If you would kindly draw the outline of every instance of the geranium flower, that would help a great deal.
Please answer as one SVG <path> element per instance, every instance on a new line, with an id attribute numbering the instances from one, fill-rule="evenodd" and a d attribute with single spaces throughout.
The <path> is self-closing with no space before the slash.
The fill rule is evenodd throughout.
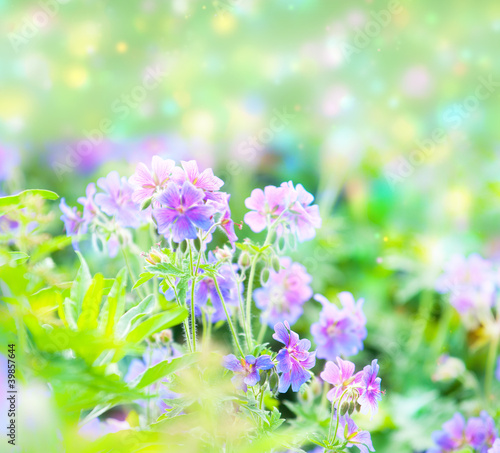
<path id="1" fill-rule="evenodd" d="M 64 223 L 67 235 L 68 236 L 74 236 L 78 234 L 84 234 L 87 230 L 87 223 L 83 217 L 78 213 L 76 207 L 70 208 L 66 203 L 64 198 L 61 198 L 60 205 L 59 204 L 60 209 L 63 213 L 60 218 Z"/>
<path id="2" fill-rule="evenodd" d="M 367 337 L 366 320 L 362 310 L 363 298 L 356 302 L 352 294 L 348 292 L 341 292 L 338 297 L 342 305 L 341 310 L 334 304 L 328 301 L 324 296 L 318 294 L 313 297 L 323 305 L 318 322 L 311 325 L 311 332 L 315 342 L 318 346 L 317 353 L 318 358 L 323 358 L 328 360 L 332 360 L 341 355 L 348 356 L 357 354 L 359 350 L 363 350 L 363 340 Z"/>
<path id="3" fill-rule="evenodd" d="M 428 450 L 428 453 L 439 453 L 460 448 L 464 446 L 465 438 L 465 430 L 466 422 L 462 414 L 456 412 L 452 419 L 444 423 L 441 431 L 437 431 L 432 434 L 432 438 L 436 446 Z"/>
<path id="4" fill-rule="evenodd" d="M 303 383 L 310 379 L 311 375 L 307 370 L 311 368 L 315 365 L 315 352 L 308 352 L 311 345 L 310 341 L 306 339 L 300 340 L 298 334 L 290 330 L 289 324 L 285 321 L 284 323 L 278 323 L 274 326 L 275 332 L 272 337 L 286 346 L 279 351 L 276 358 L 277 362 L 277 373 L 281 373 L 278 388 L 279 393 L 285 393 L 291 385 L 294 392 L 298 391 Z"/>
<path id="5" fill-rule="evenodd" d="M 83 207 L 83 217 L 87 223 L 92 221 L 95 217 L 99 211 L 99 209 L 94 200 L 94 196 L 96 193 L 96 188 L 94 183 L 88 183 L 86 190 L 86 197 L 79 197 L 78 201 Z"/>
<path id="6" fill-rule="evenodd" d="M 132 197 L 133 201 L 138 204 L 142 203 L 146 200 L 152 198 L 155 193 L 160 192 L 165 189 L 170 180 L 176 176 L 181 170 L 175 166 L 175 162 L 170 159 L 163 159 L 155 154 L 152 158 L 151 170 L 142 162 L 137 165 L 135 173 L 129 179 L 129 183 L 133 186 L 134 190 Z"/>
<path id="7" fill-rule="evenodd" d="M 376 413 L 378 406 L 378 401 L 382 400 L 381 383 L 381 378 L 377 376 L 379 370 L 379 366 L 376 359 L 373 360 L 371 365 L 365 366 L 362 372 L 361 385 L 361 395 L 358 400 L 358 402 L 361 406 L 361 411 L 364 413 L 371 412 L 372 414 Z"/>
<path id="8" fill-rule="evenodd" d="M 357 447 L 361 453 L 369 453 L 369 451 L 375 451 L 371 439 L 370 433 L 367 431 L 363 431 L 359 430 L 355 423 L 352 419 L 347 416 L 345 416 L 340 419 L 340 425 L 337 434 L 341 440 L 347 442 L 347 447 Z"/>
<path id="9" fill-rule="evenodd" d="M 332 402 L 338 400 L 344 393 L 346 391 L 357 388 L 362 381 L 363 376 L 362 371 L 354 374 L 355 366 L 352 362 L 342 360 L 340 357 L 337 357 L 337 365 L 330 361 L 326 362 L 324 371 L 319 375 L 323 380 L 334 386 L 327 394 L 327 398 Z M 346 393 L 344 401 L 348 401 L 350 396 Z"/>
<path id="10" fill-rule="evenodd" d="M 201 172 L 199 170 L 196 161 L 193 160 L 189 161 L 181 161 L 182 168 L 184 169 L 184 174 L 180 177 L 185 179 L 195 186 L 195 187 L 203 190 L 205 194 L 205 198 L 219 202 L 224 202 L 224 198 L 226 194 L 218 193 L 217 192 L 222 186 L 224 182 L 213 174 L 213 170 L 209 168 Z"/>
<path id="11" fill-rule="evenodd" d="M 482 411 L 479 417 L 470 418 L 467 423 L 465 430 L 465 434 L 466 442 L 473 448 L 477 450 L 481 453 L 486 453 L 489 446 L 491 446 L 497 437 L 497 433 L 494 420 L 490 417 L 486 411 Z"/>
<path id="12" fill-rule="evenodd" d="M 255 386 L 259 381 L 260 377 L 259 370 L 268 370 L 273 368 L 274 364 L 269 355 L 263 355 L 257 358 L 252 355 L 248 355 L 243 359 L 238 360 L 234 354 L 230 354 L 224 357 L 224 367 L 234 372 L 235 374 L 232 379 L 233 384 L 238 388 L 246 392 L 247 390 L 247 386 Z"/>
<path id="13" fill-rule="evenodd" d="M 254 297 L 257 307 L 262 310 L 260 318 L 262 323 L 268 323 L 271 327 L 281 320 L 286 321 L 292 326 L 303 313 L 303 304 L 312 297 L 313 292 L 310 286 L 312 278 L 307 272 L 304 266 L 298 263 L 294 263 L 289 257 L 281 257 L 280 262 L 282 268 L 277 272 L 273 270 L 270 271 L 269 278 L 263 287 L 259 288 L 254 291 Z"/>
<path id="14" fill-rule="evenodd" d="M 99 193 L 95 195 L 95 203 L 100 207 L 102 211 L 110 216 L 114 216 L 118 224 L 123 227 L 129 227 L 136 228 L 141 225 L 142 220 L 138 206 L 133 202 L 132 197 L 133 190 L 126 178 L 120 178 L 117 171 L 112 171 L 105 177 L 99 179 L 97 185 L 106 193 Z"/>
<path id="15" fill-rule="evenodd" d="M 244 215 L 244 222 L 256 233 L 263 231 L 267 225 L 268 217 L 271 224 L 276 220 L 286 207 L 286 194 L 284 189 L 280 187 L 270 186 L 266 186 L 264 190 L 258 189 L 253 190 L 250 197 L 245 200 L 245 206 L 252 211 Z"/>
<path id="16" fill-rule="evenodd" d="M 167 189 L 158 196 L 157 200 L 163 207 L 153 209 L 153 215 L 157 222 L 159 234 L 167 234 L 172 230 L 172 237 L 175 242 L 181 242 L 186 239 L 197 239 L 197 232 L 196 228 L 206 231 L 212 226 L 213 207 L 203 204 L 204 192 L 186 181 L 180 188 L 177 184 L 172 184 L 168 185 Z"/>

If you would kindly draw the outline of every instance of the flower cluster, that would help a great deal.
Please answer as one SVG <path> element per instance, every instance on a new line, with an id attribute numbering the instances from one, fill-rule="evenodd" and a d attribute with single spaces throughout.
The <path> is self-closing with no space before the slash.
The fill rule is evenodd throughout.
<path id="1" fill-rule="evenodd" d="M 271 269 L 268 281 L 261 287 L 254 291 L 254 299 L 257 306 L 262 312 L 260 316 L 262 323 L 266 323 L 271 327 L 281 321 L 286 321 L 291 325 L 295 324 L 303 312 L 303 304 L 312 297 L 313 292 L 310 286 L 312 278 L 301 264 L 293 262 L 289 257 L 281 257 L 280 262 L 281 269 L 277 272 Z"/>
<path id="2" fill-rule="evenodd" d="M 444 272 L 438 279 L 436 283 L 436 289 L 442 293 L 446 293 L 450 295 L 450 302 L 459 313 L 467 327 L 472 329 L 476 327 L 488 317 L 490 309 L 494 302 L 494 298 L 498 279 L 497 273 L 490 262 L 476 254 L 472 254 L 468 257 L 457 255 L 453 256 L 450 261 L 446 264 Z"/>
<path id="3" fill-rule="evenodd" d="M 275 228 L 279 236 L 283 236 L 288 233 L 296 237 L 301 242 L 311 239 L 315 236 L 315 230 L 321 226 L 321 218 L 319 214 L 319 206 L 310 204 L 314 201 L 314 196 L 307 192 L 301 184 L 294 187 L 293 182 L 283 182 L 280 187 L 266 186 L 264 190 L 255 188 L 245 202 L 246 207 L 251 210 L 245 215 L 244 220 L 254 232 L 260 232 L 266 228 Z"/>
<path id="4" fill-rule="evenodd" d="M 483 411 L 479 417 L 473 417 L 466 421 L 462 414 L 456 412 L 451 420 L 444 423 L 441 430 L 434 432 L 432 436 L 435 446 L 428 450 L 427 453 L 446 453 L 457 452 L 469 447 L 481 453 L 497 453 L 499 444 L 498 433 L 495 427 L 494 420 L 489 416 L 487 412 Z"/>
<path id="5" fill-rule="evenodd" d="M 343 308 L 339 308 L 321 295 L 315 295 L 315 299 L 321 303 L 323 308 L 320 314 L 319 321 L 311 325 L 311 332 L 315 342 L 318 346 L 317 353 L 317 357 L 332 360 L 341 355 L 346 356 L 355 355 L 358 351 L 363 349 L 363 340 L 367 337 L 366 320 L 362 310 L 363 298 L 356 302 L 352 294 L 348 292 L 342 292 L 338 296 Z"/>
<path id="6" fill-rule="evenodd" d="M 235 375 L 232 379 L 232 381 L 236 388 L 240 389 L 246 392 L 247 390 L 247 386 L 255 386 L 259 381 L 260 377 L 259 370 L 268 370 L 274 368 L 274 364 L 269 355 L 263 355 L 257 358 L 252 355 L 247 355 L 239 360 L 238 360 L 234 354 L 230 354 L 224 357 L 224 366 L 229 370 L 233 371 Z"/>

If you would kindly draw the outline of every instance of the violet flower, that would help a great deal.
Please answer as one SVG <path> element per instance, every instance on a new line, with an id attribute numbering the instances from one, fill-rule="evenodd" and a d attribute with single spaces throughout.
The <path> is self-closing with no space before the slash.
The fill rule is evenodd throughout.
<path id="1" fill-rule="evenodd" d="M 139 207 L 133 202 L 132 197 L 133 190 L 126 178 L 120 178 L 117 171 L 112 171 L 105 177 L 99 178 L 97 185 L 106 193 L 99 193 L 95 195 L 95 202 L 101 209 L 105 213 L 110 216 L 114 216 L 118 224 L 123 227 L 128 227 L 137 228 L 143 222 L 140 214 Z"/>
<path id="2" fill-rule="evenodd" d="M 246 392 L 247 390 L 247 386 L 255 386 L 259 381 L 260 377 L 259 370 L 268 370 L 273 368 L 274 364 L 269 355 L 263 355 L 257 358 L 252 355 L 248 355 L 243 358 L 238 360 L 234 354 L 230 354 L 224 357 L 224 367 L 234 372 L 235 375 L 233 376 L 232 381 L 236 388 L 240 389 Z"/>
<path id="3" fill-rule="evenodd" d="M 289 257 L 281 257 L 280 262 L 282 268 L 277 272 L 273 270 L 270 271 L 269 278 L 263 287 L 259 288 L 254 291 L 254 297 L 256 305 L 262 312 L 260 317 L 262 323 L 268 323 L 271 328 L 281 320 L 286 321 L 291 325 L 295 324 L 303 312 L 303 304 L 312 297 L 313 292 L 310 286 L 312 278 L 307 272 L 304 266 L 298 263 L 294 263 Z"/>
<path id="4" fill-rule="evenodd" d="M 369 451 L 375 451 L 371 439 L 370 433 L 367 431 L 363 431 L 359 430 L 357 426 L 353 420 L 349 416 L 345 416 L 340 418 L 340 425 L 337 434 L 342 441 L 347 442 L 346 447 L 357 447 L 361 453 L 369 453 Z"/>
<path id="5" fill-rule="evenodd" d="M 67 235 L 68 236 L 73 236 L 86 233 L 87 229 L 87 224 L 85 220 L 77 211 L 76 207 L 71 208 L 67 206 L 64 198 L 61 198 L 60 204 L 59 206 L 63 214 L 62 214 L 60 218 L 64 223 Z"/>
<path id="6" fill-rule="evenodd" d="M 339 400 L 346 391 L 343 401 L 350 401 L 352 395 L 349 394 L 349 390 L 355 390 L 361 384 L 363 377 L 363 373 L 361 372 L 354 374 L 355 366 L 352 362 L 342 360 L 340 357 L 337 357 L 337 364 L 330 361 L 326 362 L 324 371 L 319 375 L 323 380 L 334 386 L 327 394 L 327 398 L 332 402 Z"/>
<path id="7" fill-rule="evenodd" d="M 190 182 L 185 181 L 181 187 L 175 184 L 169 184 L 167 189 L 158 196 L 157 200 L 163 207 L 153 209 L 153 215 L 157 222 L 159 234 L 169 234 L 170 230 L 172 231 L 172 237 L 175 242 L 181 242 L 186 239 L 197 239 L 197 227 L 206 232 L 212 225 L 213 207 L 203 204 L 204 194 L 203 190 L 195 188 Z"/>
<path id="8" fill-rule="evenodd" d="M 318 358 L 323 358 L 329 360 L 333 360 L 340 355 L 347 356 L 355 355 L 359 351 L 363 349 L 363 340 L 367 337 L 366 320 L 362 310 L 363 298 L 356 302 L 352 294 L 348 292 L 341 292 L 338 297 L 342 305 L 341 309 L 334 304 L 328 301 L 324 296 L 318 294 L 313 297 L 323 305 L 318 322 L 311 325 L 311 332 L 315 342 L 318 346 L 317 353 Z"/>
<path id="9" fill-rule="evenodd" d="M 361 383 L 361 394 L 357 402 L 361 405 L 361 412 L 366 413 L 370 412 L 372 414 L 376 413 L 378 409 L 378 401 L 382 400 L 381 382 L 381 378 L 377 376 L 379 370 L 379 366 L 376 359 L 373 360 L 371 365 L 365 366 L 362 372 Z"/>
<path id="10" fill-rule="evenodd" d="M 315 352 L 308 352 L 311 345 L 310 340 L 304 339 L 300 340 L 298 334 L 290 330 L 289 324 L 285 321 L 284 323 L 278 323 L 274 326 L 275 332 L 272 337 L 286 346 L 278 352 L 276 359 L 277 363 L 276 369 L 279 373 L 283 373 L 280 376 L 278 390 L 281 393 L 285 393 L 292 385 L 292 391 L 296 392 L 300 389 L 301 385 L 310 379 L 311 375 L 307 370 L 313 367 L 316 361 Z"/>

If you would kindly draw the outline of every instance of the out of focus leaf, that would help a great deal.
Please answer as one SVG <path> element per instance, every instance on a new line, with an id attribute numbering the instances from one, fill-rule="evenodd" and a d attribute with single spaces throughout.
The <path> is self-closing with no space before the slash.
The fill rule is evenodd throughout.
<path id="1" fill-rule="evenodd" d="M 121 338 L 127 334 L 130 330 L 132 325 L 132 321 L 138 316 L 148 314 L 153 310 L 154 306 L 154 295 L 149 295 L 142 301 L 136 306 L 127 311 L 119 320 L 116 326 L 116 334 L 117 338 Z"/>
<path id="2" fill-rule="evenodd" d="M 188 315 L 187 309 L 183 307 L 177 307 L 167 312 L 159 313 L 146 320 L 133 329 L 126 337 L 126 342 L 138 343 L 144 339 L 161 330 L 180 324 Z"/>
<path id="3" fill-rule="evenodd" d="M 77 325 L 80 330 L 91 330 L 96 329 L 98 324 L 97 321 L 100 309 L 101 300 L 102 300 L 104 280 L 102 274 L 98 273 L 94 277 L 90 286 L 86 293 L 82 303 L 82 310 L 78 320 Z"/>

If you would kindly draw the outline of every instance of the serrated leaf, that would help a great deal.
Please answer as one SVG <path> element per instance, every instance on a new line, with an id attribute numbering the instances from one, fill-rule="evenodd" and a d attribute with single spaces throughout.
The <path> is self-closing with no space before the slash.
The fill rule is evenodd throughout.
<path id="1" fill-rule="evenodd" d="M 116 326 L 115 332 L 117 338 L 121 338 L 127 334 L 131 330 L 132 322 L 136 317 L 140 315 L 149 314 L 153 309 L 155 304 L 154 295 L 149 295 L 144 299 L 137 305 L 129 310 L 124 314 L 120 318 Z"/>
<path id="2" fill-rule="evenodd" d="M 164 262 L 153 265 L 149 265 L 145 267 L 149 272 L 157 274 L 171 276 L 175 277 L 179 277 L 184 276 L 185 272 L 172 264 L 168 263 L 162 263 Z"/>
<path id="3" fill-rule="evenodd" d="M 142 285 L 154 277 L 154 273 L 146 272 L 139 274 L 139 278 L 132 288 L 132 290 L 133 290 Z"/>
<path id="4" fill-rule="evenodd" d="M 148 369 L 139 377 L 137 382 L 133 387 L 140 389 L 144 388 L 165 377 L 181 369 L 191 365 L 197 361 L 199 356 L 195 352 L 190 354 L 187 354 L 169 361 L 167 359 Z"/>
<path id="5" fill-rule="evenodd" d="M 157 332 L 179 324 L 188 317 L 188 312 L 186 308 L 182 307 L 176 307 L 176 308 L 167 312 L 159 313 L 146 320 L 133 329 L 126 337 L 126 341 L 130 343 L 138 343 Z"/>

